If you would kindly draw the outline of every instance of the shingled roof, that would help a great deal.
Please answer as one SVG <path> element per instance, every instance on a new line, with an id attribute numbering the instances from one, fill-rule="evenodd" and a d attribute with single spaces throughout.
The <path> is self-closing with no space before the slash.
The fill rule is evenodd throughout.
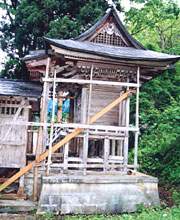
<path id="1" fill-rule="evenodd" d="M 42 93 L 42 85 L 39 83 L 25 82 L 21 81 L 13 80 L 0 79 L 0 95 L 3 96 L 17 96 L 30 98 L 40 98 Z"/>
<path id="2" fill-rule="evenodd" d="M 98 44 L 90 42 L 84 42 L 72 40 L 62 40 L 45 38 L 47 44 L 56 46 L 57 47 L 74 51 L 81 52 L 98 55 L 106 57 L 113 58 L 120 60 L 135 60 L 152 61 L 156 61 L 160 62 L 169 61 L 172 63 L 176 62 L 180 57 L 180 56 L 166 54 L 148 50 L 137 49 L 129 47 L 120 47 L 108 45 Z"/>

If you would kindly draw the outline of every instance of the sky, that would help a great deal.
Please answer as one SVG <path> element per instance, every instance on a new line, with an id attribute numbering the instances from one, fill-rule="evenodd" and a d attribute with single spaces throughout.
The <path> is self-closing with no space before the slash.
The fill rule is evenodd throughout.
<path id="1" fill-rule="evenodd" d="M 2 68 L 2 64 L 1 63 L 5 61 L 6 59 L 6 55 L 8 54 L 4 53 L 1 49 L 0 51 L 0 72 Z M 121 2 L 122 6 L 126 9 L 124 10 L 127 11 L 130 9 L 130 4 L 129 0 L 121 0 Z M 106 0 L 110 3 L 113 1 L 111 0 Z M 177 1 L 180 6 L 180 0 L 177 0 Z M 120 18 L 123 19 L 123 16 Z"/>

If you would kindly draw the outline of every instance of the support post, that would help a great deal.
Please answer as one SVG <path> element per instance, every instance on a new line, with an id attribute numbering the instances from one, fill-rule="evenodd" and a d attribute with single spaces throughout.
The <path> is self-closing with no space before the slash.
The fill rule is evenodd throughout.
<path id="1" fill-rule="evenodd" d="M 53 139 L 54 123 L 55 107 L 55 101 L 56 85 L 55 81 L 56 79 L 56 70 L 54 70 L 54 75 L 53 90 L 53 97 L 52 112 L 51 122 L 50 135 L 49 150 L 48 154 L 48 158 L 47 167 L 46 174 L 48 177 L 50 170 L 50 166 L 52 162 L 51 160 L 52 152 L 52 145 Z"/>
<path id="2" fill-rule="evenodd" d="M 124 149 L 124 172 L 127 173 L 128 157 L 128 153 L 129 137 L 129 131 L 125 131 Z M 129 120 L 130 104 L 130 97 L 128 96 L 126 100 L 126 115 L 125 120 L 126 118 L 125 125 L 127 127 L 129 127 Z M 129 75 L 127 75 L 127 83 L 129 83 Z M 127 92 L 129 89 L 129 87 L 127 87 Z"/>
<path id="3" fill-rule="evenodd" d="M 112 152 L 111 153 L 114 157 L 115 155 L 115 143 L 116 145 L 115 139 L 112 139 Z"/>
<path id="4" fill-rule="evenodd" d="M 38 197 L 38 167 L 36 163 L 37 163 L 38 159 L 40 156 L 41 147 L 43 142 L 42 139 L 43 131 L 43 127 L 41 126 L 39 126 L 38 135 L 36 151 L 36 162 L 34 168 L 34 178 L 33 193 L 33 197 L 34 201 L 37 201 Z M 43 95 L 41 111 L 40 116 L 40 122 L 43 122 L 44 118 L 44 112 L 46 104 L 46 96 L 48 87 L 48 83 L 46 80 L 44 83 L 43 91 Z M 47 63 L 45 77 L 47 80 L 49 75 L 50 70 L 50 66 L 51 58 L 49 57 L 48 56 Z"/>
<path id="5" fill-rule="evenodd" d="M 69 146 L 69 142 L 67 142 L 64 147 L 64 170 L 67 170 L 68 169 L 68 165 L 67 167 L 68 163 L 68 156 Z"/>
<path id="6" fill-rule="evenodd" d="M 57 123 L 61 123 L 62 122 L 62 118 L 63 108 L 62 109 L 63 105 L 63 97 L 62 99 L 63 95 L 63 92 L 61 91 L 58 92 L 58 96 L 57 99 L 58 97 L 57 102 Z"/>
<path id="7" fill-rule="evenodd" d="M 70 103 L 69 112 L 69 123 L 73 123 L 74 113 L 74 99 L 70 99 Z"/>
<path id="8" fill-rule="evenodd" d="M 49 83 L 48 83 L 45 97 L 43 97 L 47 100 L 45 100 L 44 115 L 44 123 L 47 123 L 48 117 L 48 108 L 49 92 Z M 45 126 L 43 128 L 43 148 L 42 148 L 40 153 L 42 153 L 46 151 L 47 142 L 48 140 L 48 128 L 49 127 Z"/>
<path id="9" fill-rule="evenodd" d="M 108 160 L 110 148 L 110 142 L 108 136 L 106 136 L 104 140 L 104 172 L 106 173 L 107 172 Z"/>
<path id="10" fill-rule="evenodd" d="M 135 124 L 136 128 L 139 128 L 139 87 L 137 87 L 136 98 L 136 119 Z M 134 165 L 137 165 L 138 163 L 137 155 L 138 153 L 138 137 L 139 133 L 137 130 L 135 133 L 135 146 L 134 161 Z M 140 72 L 140 68 L 138 65 L 137 72 L 137 84 L 139 84 Z M 137 168 L 135 168 L 134 170 L 136 173 L 137 169 Z"/>
<path id="11" fill-rule="evenodd" d="M 83 160 L 85 167 L 87 163 L 88 152 L 88 148 L 89 134 L 89 129 L 86 129 L 86 134 L 84 136 L 83 155 Z M 87 120 L 87 125 L 89 125 L 90 117 L 91 102 L 92 90 L 92 85 L 90 82 L 89 91 L 88 105 Z M 90 81 L 92 81 L 93 68 L 94 70 L 93 63 L 91 67 L 90 77 Z M 86 175 L 86 169 L 84 166 L 84 175 Z"/>

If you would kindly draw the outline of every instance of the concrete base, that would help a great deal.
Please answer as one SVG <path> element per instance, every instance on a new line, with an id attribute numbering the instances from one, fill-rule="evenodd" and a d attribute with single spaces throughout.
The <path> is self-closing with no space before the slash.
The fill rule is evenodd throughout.
<path id="1" fill-rule="evenodd" d="M 20 200 L 16 201 L 18 200 L 0 200 L 0 213 L 14 213 L 23 212 L 32 211 L 37 209 L 37 207 L 35 203 L 31 201 Z"/>
<path id="2" fill-rule="evenodd" d="M 51 212 L 56 212 L 62 214 L 115 214 L 125 212 L 133 212 L 137 210 L 139 204 L 143 203 L 144 205 L 149 206 L 159 205 L 158 184 L 158 179 L 153 177 L 141 174 L 131 175 L 132 176 L 124 175 L 89 175 L 85 176 L 79 175 L 61 175 L 55 176 L 43 177 L 43 183 L 38 208 L 38 213 Z"/>

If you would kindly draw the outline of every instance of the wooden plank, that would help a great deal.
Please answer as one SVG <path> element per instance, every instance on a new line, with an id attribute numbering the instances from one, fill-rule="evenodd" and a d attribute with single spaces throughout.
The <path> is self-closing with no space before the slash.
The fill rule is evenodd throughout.
<path id="1" fill-rule="evenodd" d="M 54 127 L 71 128 L 85 128 L 97 130 L 108 131 L 138 131 L 140 130 L 134 127 L 122 127 L 114 126 L 98 125 L 91 125 L 75 123 L 70 123 L 64 124 L 57 123 L 53 125 L 55 126 Z M 13 125 L 17 125 L 22 126 L 20 125 L 33 126 L 46 126 L 50 127 L 51 125 L 50 123 L 32 122 L 18 122 L 14 123 L 12 122 Z M 11 123 L 7 122 L 9 123 L 5 123 L 2 125 L 10 125 Z M 2 126 L 1 123 L 0 126 Z"/>
<path id="2" fill-rule="evenodd" d="M 21 146 L 22 144 L 23 143 L 19 141 L 13 142 L 15 141 L 0 141 L 0 145 L 8 145 Z"/>
<path id="3" fill-rule="evenodd" d="M 0 199 L 12 199 L 16 200 L 17 199 L 27 199 L 27 196 L 23 194 L 0 194 Z"/>
<path id="4" fill-rule="evenodd" d="M 119 86 L 130 87 L 135 88 L 140 87 L 140 85 L 135 83 L 131 83 L 119 82 L 107 81 L 95 80 L 91 80 L 75 79 L 71 79 L 57 78 L 56 81 L 58 83 L 62 82 L 65 83 L 72 83 L 85 84 L 89 84 L 106 85 Z M 48 79 L 43 78 L 43 81 L 46 82 L 53 82 L 53 79 L 52 78 L 48 78 Z"/>
<path id="5" fill-rule="evenodd" d="M 29 171 L 34 166 L 35 162 L 36 161 L 32 161 L 32 162 L 21 170 L 16 174 L 10 178 L 6 182 L 1 185 L 0 186 L 0 192 L 5 188 L 16 180 L 23 175 Z M 96 115 L 90 119 L 90 123 L 92 123 L 94 122 L 104 114 L 107 112 L 116 105 L 123 100 L 128 97 L 129 92 L 126 92 L 125 94 L 114 101 L 111 104 L 101 111 Z M 80 133 L 83 129 L 84 128 L 79 128 L 77 129 L 63 139 L 52 148 L 52 153 L 54 152 L 65 144 L 69 141 L 74 137 Z M 37 158 L 37 162 L 39 162 L 45 159 L 48 155 L 48 151 L 47 151 L 41 155 Z"/>
<path id="6" fill-rule="evenodd" d="M 26 105 L 16 104 L 6 104 L 2 103 L 1 102 L 0 107 L 9 107 L 20 108 L 18 107 L 26 109 L 28 108 L 29 109 L 33 107 L 31 105 L 27 105 L 26 107 Z"/>

